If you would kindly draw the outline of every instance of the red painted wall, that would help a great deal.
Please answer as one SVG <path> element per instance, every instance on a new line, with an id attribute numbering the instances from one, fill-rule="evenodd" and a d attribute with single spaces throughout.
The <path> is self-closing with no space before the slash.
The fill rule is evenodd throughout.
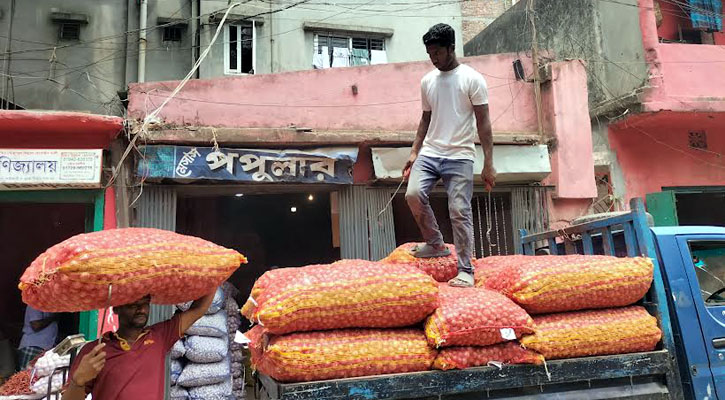
<path id="1" fill-rule="evenodd" d="M 119 117 L 105 116 L 85 113 L 65 112 L 19 111 L 0 111 L 0 147 L 9 148 L 100 149 L 107 149 L 110 143 L 119 133 L 123 128 L 123 119 Z"/>
<path id="2" fill-rule="evenodd" d="M 669 1 L 657 0 L 660 6 L 663 18 L 662 23 L 657 28 L 657 30 L 659 37 L 669 40 L 679 40 L 679 33 L 678 26 L 684 29 L 691 29 L 692 27 L 691 20 L 682 10 L 679 6 Z"/>
<path id="3" fill-rule="evenodd" d="M 656 114 L 642 114 L 610 127 L 609 138 L 612 149 L 616 154 L 624 173 L 627 190 L 627 201 L 634 197 L 643 197 L 649 193 L 661 191 L 663 187 L 682 186 L 725 186 L 725 138 L 725 114 L 718 114 L 661 112 Z M 708 148 L 707 152 L 689 148 L 688 131 L 703 130 L 707 133 Z"/>

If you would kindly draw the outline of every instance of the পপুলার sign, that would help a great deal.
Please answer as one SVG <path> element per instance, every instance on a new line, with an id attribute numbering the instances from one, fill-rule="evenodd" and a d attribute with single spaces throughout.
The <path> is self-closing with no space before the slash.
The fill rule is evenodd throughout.
<path id="1" fill-rule="evenodd" d="M 97 188 L 101 186 L 102 157 L 102 149 L 82 150 L 48 149 L 0 149 L 0 189 L 42 189 L 65 188 Z"/>
<path id="2" fill-rule="evenodd" d="M 235 149 L 229 148 L 151 145 L 141 147 L 137 174 L 145 178 L 188 180 L 217 180 L 268 183 L 283 182 L 300 183 L 352 184 L 352 168 L 357 159 L 358 148 L 335 148 L 303 150 Z"/>

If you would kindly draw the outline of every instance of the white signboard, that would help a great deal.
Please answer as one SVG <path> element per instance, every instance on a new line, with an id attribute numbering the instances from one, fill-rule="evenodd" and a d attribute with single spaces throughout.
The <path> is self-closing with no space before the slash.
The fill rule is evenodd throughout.
<path id="1" fill-rule="evenodd" d="M 0 189 L 41 189 L 64 188 L 97 188 L 101 187 L 102 150 L 22 149 L 0 149 Z"/>

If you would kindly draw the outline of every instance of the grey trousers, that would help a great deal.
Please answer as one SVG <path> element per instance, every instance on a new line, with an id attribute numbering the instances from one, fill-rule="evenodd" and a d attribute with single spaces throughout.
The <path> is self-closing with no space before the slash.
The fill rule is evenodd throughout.
<path id="1" fill-rule="evenodd" d="M 473 273 L 473 267 L 471 262 L 474 243 L 473 217 L 471 203 L 473 188 L 473 161 L 438 158 L 419 155 L 412 168 L 405 197 L 413 215 L 425 240 L 429 245 L 440 246 L 444 244 L 443 238 L 429 201 L 429 194 L 441 178 L 448 195 L 448 205 L 458 260 L 458 270 L 462 272 Z"/>

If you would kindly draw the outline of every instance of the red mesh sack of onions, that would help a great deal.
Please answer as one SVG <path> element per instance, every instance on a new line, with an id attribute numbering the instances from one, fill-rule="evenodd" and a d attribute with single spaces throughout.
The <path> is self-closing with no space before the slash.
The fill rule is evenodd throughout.
<path id="1" fill-rule="evenodd" d="M 409 326 L 422 321 L 435 310 L 438 304 L 438 284 L 429 276 L 412 266 L 394 266 L 361 260 L 346 260 L 331 265 L 296 268 L 296 273 L 284 275 L 284 279 L 274 279 L 259 295 L 252 320 L 263 326 L 269 333 L 280 334 L 294 332 L 348 328 L 381 328 Z"/>
<path id="2" fill-rule="evenodd" d="M 437 282 L 447 282 L 457 276 L 458 271 L 457 266 L 457 259 L 455 246 L 447 243 L 446 247 L 451 251 L 450 255 L 445 257 L 423 258 L 416 258 L 409 251 L 417 245 L 421 246 L 425 243 L 408 243 L 398 247 L 380 262 L 391 264 L 413 265 L 434 278 Z"/>
<path id="3" fill-rule="evenodd" d="M 295 267 L 279 268 L 267 271 L 256 280 L 254 284 L 249 297 L 240 310 L 241 314 L 251 321 L 257 308 L 257 301 L 265 290 L 274 283 L 287 281 L 288 279 L 298 275 L 307 276 L 317 269 L 327 267 L 331 264 L 317 264 L 303 267 Z M 331 265 L 347 265 L 350 263 L 373 263 L 369 261 L 357 260 L 341 260 Z M 310 278 L 314 278 L 313 274 Z"/>
<path id="4" fill-rule="evenodd" d="M 485 346 L 516 339 L 524 334 L 534 333 L 534 323 L 530 316 L 519 306 L 502 294 L 482 288 L 455 288 L 441 283 L 439 295 L 440 304 L 436 311 L 426 321 L 425 330 L 429 343 L 433 346 Z"/>
<path id="5" fill-rule="evenodd" d="M 168 231 L 146 228 L 125 228 L 83 234 L 72 237 L 50 248 L 33 261 L 21 277 L 19 286 L 24 302 L 40 310 L 51 312 L 72 312 L 103 308 L 107 306 L 109 284 L 112 284 L 112 306 L 126 304 L 148 295 L 152 295 L 152 302 L 159 304 L 176 304 L 199 298 L 221 284 L 242 264 L 246 262 L 246 258 L 235 250 L 225 248 L 196 237 L 187 236 Z"/>
<path id="6" fill-rule="evenodd" d="M 650 315 L 643 306 L 631 306 L 622 308 L 573 312 L 535 316 L 536 333 L 522 337 L 520 341 L 522 345 L 543 355 L 547 360 L 556 359 L 653 351 L 662 337 L 656 318 Z"/>
<path id="7" fill-rule="evenodd" d="M 445 348 L 440 350 L 433 364 L 433 368 L 442 370 L 459 369 L 464 369 L 473 367 L 486 366 L 490 363 L 513 364 L 533 364 L 540 365 L 544 363 L 543 356 L 533 351 L 524 348 L 517 342 L 509 342 L 483 347 L 475 347 L 469 346 Z"/>
<path id="8" fill-rule="evenodd" d="M 621 258 L 609 256 L 577 255 L 563 256 L 516 256 L 509 259 L 497 261 L 498 265 L 488 274 L 483 285 L 488 288 L 503 293 L 532 314 L 539 314 L 590 309 L 609 308 L 630 305 L 642 299 L 650 287 L 653 277 L 653 262 L 647 258 Z"/>
<path id="9" fill-rule="evenodd" d="M 423 332 L 415 329 L 353 329 L 316 332 L 294 333 L 289 335 L 264 337 L 262 328 L 256 327 L 246 334 L 252 341 L 250 345 L 253 366 L 260 372 L 282 382 L 300 382 L 423 371 L 430 369 L 437 352 L 428 346 Z"/>

